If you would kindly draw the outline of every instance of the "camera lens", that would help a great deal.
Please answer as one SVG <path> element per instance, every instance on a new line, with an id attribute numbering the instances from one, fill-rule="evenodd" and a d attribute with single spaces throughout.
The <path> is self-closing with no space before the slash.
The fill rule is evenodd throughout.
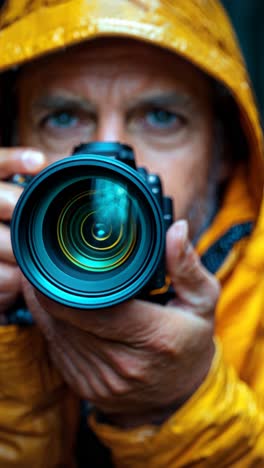
<path id="1" fill-rule="evenodd" d="M 137 202 L 131 195 L 122 182 L 102 176 L 93 177 L 87 176 L 85 180 L 76 182 L 63 190 L 52 200 L 45 216 L 44 226 L 48 226 L 49 219 L 56 219 L 57 221 L 53 228 L 44 229 L 44 233 L 46 248 L 55 263 L 57 258 L 81 270 L 99 273 L 107 272 L 119 268 L 133 253 L 137 238 L 140 234 L 142 221 Z"/>
<path id="2" fill-rule="evenodd" d="M 21 196 L 15 210 L 11 226 L 11 236 L 14 253 L 21 270 L 33 285 L 50 298 L 67 306 L 85 309 L 107 307 L 124 301 L 137 295 L 148 283 L 156 271 L 164 251 L 165 233 L 161 209 L 141 176 L 133 169 L 122 162 L 103 156 L 92 155 L 86 156 L 79 155 L 66 158 L 51 165 L 32 180 Z"/>

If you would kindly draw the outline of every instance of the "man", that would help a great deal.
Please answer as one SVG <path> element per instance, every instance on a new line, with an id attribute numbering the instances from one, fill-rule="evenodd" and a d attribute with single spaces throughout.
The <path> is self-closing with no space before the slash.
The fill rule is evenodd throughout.
<path id="1" fill-rule="evenodd" d="M 2 9 L 0 45 L 1 51 L 0 68 L 9 73 L 3 98 L 13 103 L 12 118 L 3 124 L 2 131 L 14 148 L 1 148 L 0 219 L 9 222 L 21 189 L 6 180 L 16 173 L 35 174 L 50 163 L 70 154 L 75 146 L 84 141 L 120 141 L 133 147 L 138 165 L 160 175 L 166 195 L 173 197 L 175 222 L 167 234 L 166 267 L 176 294 L 165 306 L 135 299 L 109 309 L 85 312 L 64 307 L 39 294 L 23 277 L 13 258 L 7 225 L 2 223 L 0 232 L 1 290 L 0 303 L 2 315 L 1 340 L 1 462 L 3 466 L 71 466 L 78 426 L 79 401 L 89 402 L 92 407 L 85 421 L 86 429 L 81 461 L 87 466 L 110 466 L 110 456 L 114 466 L 130 467 L 231 466 L 260 466 L 264 463 L 263 412 L 259 396 L 263 389 L 263 349 L 262 327 L 264 258 L 262 245 L 263 219 L 260 214 L 263 185 L 262 141 L 258 121 L 245 70 L 225 14 L 216 1 L 115 1 L 55 1 L 23 3 L 18 6 L 8 1 Z M 16 301 L 22 293 L 37 326 L 10 326 L 10 315 Z M 97 461 L 93 461 L 95 443 L 92 434 L 96 434 L 103 446 L 109 449 L 109 461 L 100 448 Z"/>

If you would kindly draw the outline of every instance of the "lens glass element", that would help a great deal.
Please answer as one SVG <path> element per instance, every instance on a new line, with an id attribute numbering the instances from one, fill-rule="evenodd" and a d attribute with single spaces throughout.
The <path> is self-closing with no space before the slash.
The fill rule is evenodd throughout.
<path id="1" fill-rule="evenodd" d="M 91 178 L 85 179 L 85 190 L 80 192 L 80 182 L 70 187 L 71 197 L 68 196 L 68 190 L 61 192 L 59 197 L 55 198 L 50 208 L 58 213 L 56 231 L 56 236 L 58 248 L 67 260 L 77 268 L 93 272 L 106 272 L 118 268 L 127 261 L 132 254 L 135 246 L 138 234 L 137 221 L 139 211 L 137 201 L 132 198 L 125 185 L 118 181 L 113 181 L 103 177 Z M 61 203 L 64 199 L 67 203 Z"/>

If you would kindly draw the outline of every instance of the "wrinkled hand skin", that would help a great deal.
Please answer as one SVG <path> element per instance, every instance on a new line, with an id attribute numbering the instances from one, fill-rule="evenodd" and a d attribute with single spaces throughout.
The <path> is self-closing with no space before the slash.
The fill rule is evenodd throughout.
<path id="1" fill-rule="evenodd" d="M 5 180 L 10 179 L 13 175 L 17 173 L 34 175 L 44 167 L 45 158 L 41 153 L 28 149 L 17 148 L 7 149 L 1 148 L 0 151 L 0 325 L 5 323 L 5 314 L 16 301 L 22 291 L 21 286 L 21 281 L 22 275 L 16 263 L 12 250 L 10 236 L 10 223 L 14 208 L 23 189 Z M 34 154 L 36 163 L 34 166 Z"/>
<path id="2" fill-rule="evenodd" d="M 214 331 L 214 311 L 219 293 L 219 285 L 216 279 L 204 269 L 188 238 L 188 229 L 186 221 L 177 221 L 167 232 L 167 269 L 177 294 L 177 299 L 164 306 L 157 305 L 137 300 L 132 300 L 109 309 L 86 311 L 69 309 L 50 300 L 38 292 L 25 280 L 23 284 L 24 292 L 29 307 L 47 340 L 51 358 L 65 379 L 79 397 L 89 400 L 113 424 L 128 428 L 144 424 L 159 423 L 168 417 L 185 401 L 191 396 L 204 380 L 209 370 L 214 353 L 213 335 Z"/>

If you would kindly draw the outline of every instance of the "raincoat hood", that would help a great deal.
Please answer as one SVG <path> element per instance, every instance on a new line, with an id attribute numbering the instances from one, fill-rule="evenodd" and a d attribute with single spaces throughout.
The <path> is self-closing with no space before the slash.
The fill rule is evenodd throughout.
<path id="1" fill-rule="evenodd" d="M 106 36 L 124 36 L 151 43 L 170 50 L 180 55 L 226 86 L 237 103 L 240 110 L 241 123 L 249 144 L 251 163 L 251 181 L 257 204 L 262 198 L 262 192 L 264 175 L 261 131 L 258 116 L 247 73 L 233 31 L 223 7 L 215 0 L 136 0 L 31 0 L 3 0 L 0 12 L 0 72 L 43 55 L 88 39 Z"/>

